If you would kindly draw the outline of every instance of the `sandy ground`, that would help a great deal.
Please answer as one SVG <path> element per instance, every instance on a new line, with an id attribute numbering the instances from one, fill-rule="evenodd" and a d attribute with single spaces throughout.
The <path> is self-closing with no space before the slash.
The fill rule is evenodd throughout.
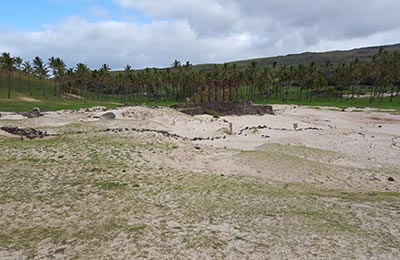
<path id="1" fill-rule="evenodd" d="M 22 101 L 29 102 L 43 102 L 39 100 L 31 97 L 19 97 L 18 99 Z"/>
<path id="2" fill-rule="evenodd" d="M 192 117 L 167 108 L 127 107 L 106 111 L 102 108 L 84 109 L 77 111 L 46 112 L 42 118 L 27 119 L 13 113 L 1 113 L 0 126 L 30 127 L 60 135 L 48 140 L 20 140 L 0 130 L 1 152 L 1 219 L 0 259 L 69 259 L 75 257 L 89 259 L 305 259 L 399 259 L 400 255 L 400 159 L 400 115 L 370 109 L 342 111 L 334 108 L 313 108 L 277 105 L 273 108 L 276 115 L 254 116 L 231 116 L 216 118 L 206 115 Z M 117 116 L 113 121 L 98 118 L 105 112 L 112 112 Z"/>

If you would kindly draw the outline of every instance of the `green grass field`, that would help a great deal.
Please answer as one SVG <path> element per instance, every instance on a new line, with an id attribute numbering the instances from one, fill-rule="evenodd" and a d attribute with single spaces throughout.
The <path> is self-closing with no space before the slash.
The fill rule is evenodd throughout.
<path id="1" fill-rule="evenodd" d="M 134 99 L 130 101 L 123 99 L 118 95 L 104 95 L 99 99 L 97 95 L 93 93 L 89 93 L 89 98 L 86 100 L 75 98 L 65 98 L 59 99 L 54 95 L 53 84 L 51 80 L 45 82 L 43 90 L 39 87 L 37 80 L 30 82 L 27 78 L 22 78 L 20 82 L 16 79 L 12 88 L 11 99 L 7 99 L 7 88 L 3 77 L 0 81 L 0 111 L 17 112 L 29 111 L 32 107 L 38 107 L 44 111 L 53 111 L 65 109 L 76 109 L 97 106 L 103 106 L 110 108 L 127 105 L 165 106 L 170 106 L 183 102 L 167 100 L 154 100 L 146 98 Z M 269 98 L 255 96 L 255 103 L 260 104 L 287 104 L 311 106 L 319 107 L 324 106 L 343 108 L 349 107 L 362 108 L 369 107 L 379 109 L 393 109 L 396 113 L 400 113 L 400 96 L 394 97 L 391 103 L 389 96 L 382 99 L 384 100 L 375 99 L 371 104 L 368 98 L 360 98 L 348 99 L 344 98 L 335 100 L 331 98 L 330 99 L 313 97 L 311 103 L 306 97 L 307 93 L 303 93 L 303 98 L 300 102 L 298 99 L 298 89 L 294 87 L 288 88 L 287 102 L 275 97 L 275 94 L 271 94 Z M 364 93 L 368 93 L 368 88 L 364 86 L 359 86 L 356 90 Z M 238 89 L 239 95 L 242 90 Z M 248 91 L 248 88 L 243 90 Z"/>

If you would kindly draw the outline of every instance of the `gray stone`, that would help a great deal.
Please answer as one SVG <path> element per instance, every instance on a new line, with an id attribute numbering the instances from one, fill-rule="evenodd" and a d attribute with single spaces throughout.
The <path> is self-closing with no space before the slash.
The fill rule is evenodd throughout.
<path id="1" fill-rule="evenodd" d="M 31 118 L 38 117 L 42 116 L 40 109 L 37 107 L 35 107 L 31 109 L 30 116 Z"/>
<path id="2" fill-rule="evenodd" d="M 101 119 L 115 119 L 116 117 L 116 115 L 115 114 L 111 112 L 108 112 L 100 116 Z"/>

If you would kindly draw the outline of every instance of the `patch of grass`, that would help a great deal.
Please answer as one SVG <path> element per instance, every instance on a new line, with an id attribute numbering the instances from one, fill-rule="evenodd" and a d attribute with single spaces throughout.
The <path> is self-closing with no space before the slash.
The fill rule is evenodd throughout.
<path id="1" fill-rule="evenodd" d="M 31 102 L 21 101 L 17 99 L 3 100 L 0 103 L 0 111 L 11 112 L 21 112 L 30 111 L 34 107 L 39 107 L 43 111 L 54 111 L 68 109 L 72 110 L 76 110 L 82 108 L 88 108 L 96 106 L 104 106 L 108 108 L 114 108 L 123 104 L 117 104 L 112 102 L 96 101 L 88 101 L 84 102 L 80 100 L 69 99 L 65 99 L 59 100 L 55 98 L 50 98 L 48 99 L 41 99 L 41 102 Z"/>
<path id="2" fill-rule="evenodd" d="M 220 118 L 221 116 L 221 114 L 215 111 L 211 110 L 206 110 L 205 113 L 209 115 L 213 116 L 213 118 Z"/>
<path id="3" fill-rule="evenodd" d="M 131 225 L 129 226 L 128 226 L 127 230 L 130 232 L 138 233 L 142 233 L 145 230 L 146 226 L 144 225 Z"/>
<path id="4" fill-rule="evenodd" d="M 128 183 L 119 181 L 105 181 L 107 182 L 103 182 L 97 183 L 97 186 L 102 189 L 109 190 L 116 190 L 126 188 L 128 185 Z"/>

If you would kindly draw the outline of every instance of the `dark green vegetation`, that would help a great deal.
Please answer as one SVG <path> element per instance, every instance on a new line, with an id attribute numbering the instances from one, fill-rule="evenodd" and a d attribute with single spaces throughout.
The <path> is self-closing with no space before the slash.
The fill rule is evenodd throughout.
<path id="1" fill-rule="evenodd" d="M 349 259 L 374 258 L 396 259 L 400 243 L 397 226 L 400 203 L 399 193 L 373 192 L 347 192 L 335 190 L 321 190 L 309 184 L 289 183 L 278 183 L 270 184 L 243 176 L 222 176 L 217 173 L 197 173 L 164 165 L 165 160 L 154 160 L 155 155 L 165 159 L 172 151 L 186 153 L 185 147 L 165 142 L 149 144 L 143 143 L 143 139 L 132 136 L 128 138 L 112 133 L 97 133 L 91 136 L 66 133 L 57 139 L 25 141 L 0 138 L 0 180 L 2 184 L 0 188 L 0 253 L 3 258 L 53 259 L 57 258 L 76 259 L 97 259 L 107 256 L 118 259 L 259 259 L 272 258 L 308 259 L 312 258 L 337 259 L 344 257 Z M 76 124 L 72 127 L 85 131 L 85 126 Z M 281 160 L 280 165 L 291 165 L 291 161 Z"/>
<path id="2" fill-rule="evenodd" d="M 345 63 L 347 64 L 357 59 L 361 62 L 367 62 L 371 60 L 376 53 L 378 53 L 381 46 L 376 47 L 369 47 L 343 51 L 315 52 L 307 52 L 299 54 L 292 54 L 284 56 L 269 57 L 229 62 L 228 64 L 231 66 L 235 65 L 238 69 L 244 69 L 250 66 L 252 61 L 257 62 L 258 66 L 263 68 L 266 67 L 272 67 L 276 63 L 282 66 L 290 66 L 307 65 L 313 62 L 320 66 L 324 66 L 327 62 L 331 63 L 335 66 L 339 66 Z M 400 51 L 400 44 L 391 45 L 383 46 L 385 50 L 392 52 L 396 51 Z M 201 68 L 207 68 L 211 69 L 215 64 L 204 64 L 200 65 L 195 65 Z"/>
<path id="3" fill-rule="evenodd" d="M 0 110 L 10 110 L 12 107 L 4 101 L 18 95 L 31 97 L 50 102 L 61 100 L 70 100 L 51 105 L 54 109 L 65 106 L 75 107 L 78 102 L 85 104 L 93 100 L 96 104 L 102 102 L 111 102 L 125 104 L 136 104 L 149 103 L 166 105 L 176 102 L 183 102 L 186 98 L 206 102 L 227 97 L 226 92 L 229 84 L 229 100 L 248 100 L 264 103 L 282 103 L 316 105 L 392 108 L 398 109 L 400 101 L 400 53 L 396 51 L 399 45 L 382 48 L 368 48 L 342 52 L 334 52 L 286 56 L 286 60 L 279 56 L 272 62 L 273 58 L 209 66 L 193 66 L 188 62 L 182 65 L 179 61 L 175 60 L 169 69 L 148 69 L 135 71 L 128 64 L 124 71 L 113 72 L 106 63 L 98 69 L 92 70 L 82 63 L 68 69 L 62 59 L 51 57 L 47 63 L 37 56 L 31 63 L 18 57 L 12 57 L 9 52 L 1 54 L 0 92 Z"/>

